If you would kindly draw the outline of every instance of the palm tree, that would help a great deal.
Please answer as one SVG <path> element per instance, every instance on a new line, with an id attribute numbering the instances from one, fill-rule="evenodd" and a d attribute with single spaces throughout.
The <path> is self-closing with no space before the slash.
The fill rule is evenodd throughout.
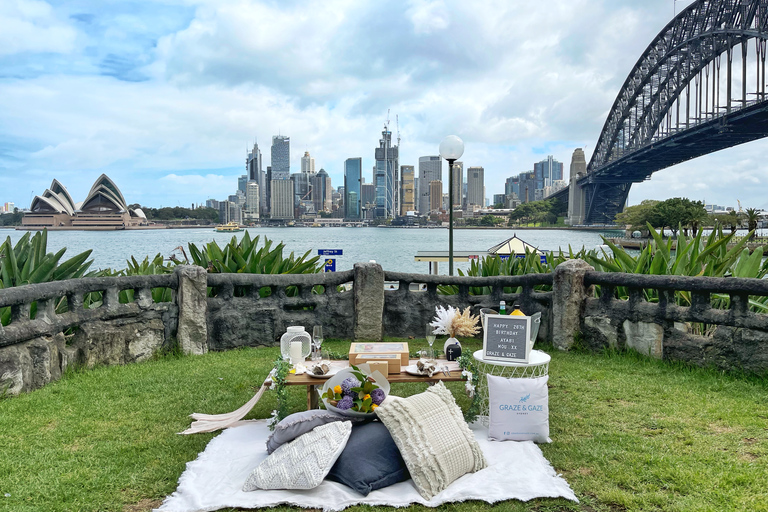
<path id="1" fill-rule="evenodd" d="M 744 212 L 746 221 L 748 225 L 748 229 L 751 233 L 750 239 L 754 238 L 757 225 L 759 218 L 759 214 L 757 209 L 753 208 L 747 208 Z"/>

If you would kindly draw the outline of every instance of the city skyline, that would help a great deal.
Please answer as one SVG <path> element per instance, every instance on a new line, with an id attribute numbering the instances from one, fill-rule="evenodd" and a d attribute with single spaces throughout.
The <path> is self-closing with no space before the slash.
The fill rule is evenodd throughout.
<path id="1" fill-rule="evenodd" d="M 90 7 L 17 0 L 0 6 L 0 158 L 0 200 L 24 209 L 56 178 L 66 183 L 72 196 L 84 196 L 95 178 L 106 172 L 134 201 L 146 206 L 188 206 L 231 195 L 243 170 L 243 151 L 258 141 L 266 170 L 273 135 L 290 137 L 289 173 L 300 172 L 301 158 L 307 150 L 336 186 L 342 184 L 345 160 L 361 157 L 363 175 L 369 183 L 377 144 L 388 116 L 394 144 L 400 135 L 398 165 L 418 165 L 419 156 L 435 155 L 441 138 L 453 133 L 465 140 L 464 168 L 484 167 L 486 197 L 503 192 L 506 179 L 530 170 L 549 155 L 567 165 L 575 148 L 583 147 L 588 161 L 608 112 L 633 63 L 673 15 L 672 0 L 651 0 L 647 2 L 546 0 L 532 5 L 500 5 L 478 8 L 451 1 L 395 2 L 380 16 L 375 5 L 339 1 L 323 4 L 246 2 L 233 6 L 204 2 L 120 2 Z M 663 170 L 630 191 L 629 203 L 680 196 L 716 204 L 768 207 L 763 183 L 768 182 L 768 170 L 762 165 L 768 141 L 761 140 Z M 372 39 L 370 35 L 386 25 L 390 37 Z M 249 26 L 269 18 L 256 37 Z M 540 26 L 557 27 L 542 36 Z M 676 2 L 678 12 L 692 2 Z"/>

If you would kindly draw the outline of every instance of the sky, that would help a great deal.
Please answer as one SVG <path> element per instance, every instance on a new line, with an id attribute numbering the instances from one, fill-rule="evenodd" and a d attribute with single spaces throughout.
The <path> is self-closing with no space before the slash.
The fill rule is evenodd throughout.
<path id="1" fill-rule="evenodd" d="M 465 142 L 464 166 L 484 166 L 487 198 L 504 191 L 504 179 L 532 169 L 534 163 L 552 155 L 568 169 L 574 148 L 582 147 L 589 159 L 609 111 L 629 71 L 654 37 L 689 0 L 573 0 L 487 0 L 483 2 L 452 0 L 328 0 L 324 1 L 112 0 L 86 1 L 3 0 L 0 4 L 0 204 L 9 201 L 24 209 L 57 178 L 77 201 L 84 200 L 96 179 L 104 172 L 119 186 L 128 202 L 151 207 L 198 205 L 208 199 L 225 199 L 237 189 L 237 177 L 245 172 L 246 151 L 258 140 L 267 168 L 272 135 L 282 134 L 291 137 L 291 172 L 300 172 L 300 159 L 306 150 L 331 177 L 334 188 L 343 185 L 343 163 L 346 158 L 362 157 L 365 171 L 374 167 L 374 152 L 386 121 L 400 141 L 400 165 L 418 165 L 418 157 L 436 154 L 444 136 L 455 133 Z M 768 140 L 763 139 L 657 172 L 650 180 L 631 188 L 629 203 L 680 196 L 717 205 L 768 208 Z"/>

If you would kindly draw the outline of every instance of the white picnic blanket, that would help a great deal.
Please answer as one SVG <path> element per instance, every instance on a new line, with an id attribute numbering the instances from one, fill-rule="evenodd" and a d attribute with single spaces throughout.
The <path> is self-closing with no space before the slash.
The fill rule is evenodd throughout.
<path id="1" fill-rule="evenodd" d="M 189 463 L 180 478 L 177 490 L 164 501 L 157 512 L 207 512 L 229 507 L 251 509 L 287 504 L 307 508 L 317 508 L 326 512 L 339 511 L 356 504 L 385 505 L 398 507 L 416 503 L 434 507 L 444 503 L 471 500 L 482 500 L 489 503 L 513 499 L 525 501 L 541 497 L 560 497 L 579 502 L 565 480 L 557 475 L 538 447 L 532 442 L 496 442 L 487 440 L 487 429 L 478 423 L 470 424 L 490 466 L 476 473 L 465 475 L 429 501 L 420 496 L 411 480 L 374 491 L 365 497 L 345 485 L 326 480 L 316 489 L 293 491 L 276 490 L 245 492 L 241 489 L 249 473 L 267 456 L 265 442 L 269 434 L 266 420 L 249 420 L 224 431 L 210 442 L 197 459 Z"/>

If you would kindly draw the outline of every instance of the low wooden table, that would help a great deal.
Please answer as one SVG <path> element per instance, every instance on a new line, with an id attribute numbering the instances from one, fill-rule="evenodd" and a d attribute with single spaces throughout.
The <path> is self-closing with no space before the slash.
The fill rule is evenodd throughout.
<path id="1" fill-rule="evenodd" d="M 399 374 L 390 374 L 386 376 L 389 384 L 400 383 L 409 383 L 420 382 L 435 383 L 441 381 L 450 382 L 463 381 L 464 379 L 458 366 L 455 362 L 450 362 L 446 360 L 437 360 L 438 367 L 446 365 L 450 368 L 449 375 L 445 375 L 441 372 L 435 373 L 432 377 L 412 375 L 405 372 L 404 366 Z M 319 409 L 319 394 L 314 390 L 315 386 L 322 386 L 325 381 L 305 374 L 297 375 L 293 374 L 289 374 L 286 381 L 286 385 L 305 385 L 307 388 L 307 405 L 308 409 Z M 340 365 L 347 363 L 348 367 L 348 361 L 331 361 L 331 365 Z M 415 359 L 410 364 L 415 364 Z"/>

